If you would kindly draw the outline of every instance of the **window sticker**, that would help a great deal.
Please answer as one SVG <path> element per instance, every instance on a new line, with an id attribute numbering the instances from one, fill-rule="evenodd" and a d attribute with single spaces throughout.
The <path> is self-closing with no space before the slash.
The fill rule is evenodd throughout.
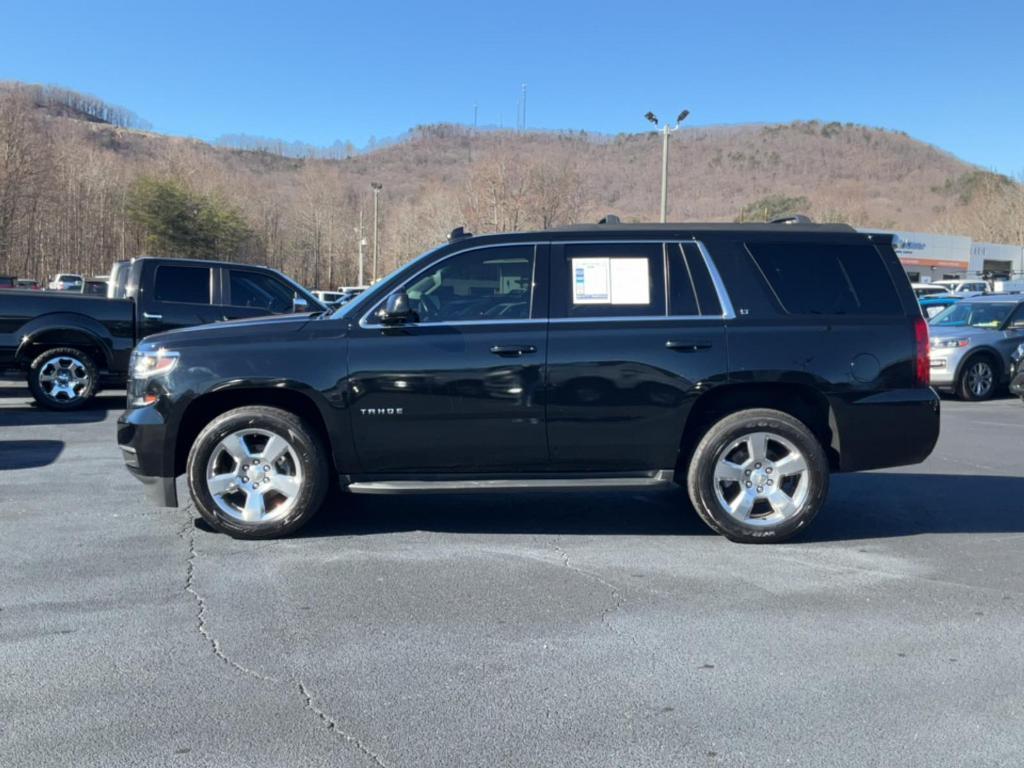
<path id="1" fill-rule="evenodd" d="M 626 305 L 651 305 L 650 280 L 648 258 L 637 258 L 582 257 L 572 259 L 573 285 L 573 305 L 599 304 Z"/>
<path id="2" fill-rule="evenodd" d="M 648 259 L 644 258 L 611 258 L 610 263 L 611 293 L 611 303 L 619 305 L 647 305 L 651 304 Z"/>
<path id="3" fill-rule="evenodd" d="M 573 284 L 573 304 L 606 304 L 611 302 L 610 283 L 610 259 L 606 257 L 572 258 Z"/>

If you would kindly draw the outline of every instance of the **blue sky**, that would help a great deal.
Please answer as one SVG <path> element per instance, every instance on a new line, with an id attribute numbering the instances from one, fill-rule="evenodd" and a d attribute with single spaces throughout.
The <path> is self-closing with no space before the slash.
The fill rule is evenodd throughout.
<path id="1" fill-rule="evenodd" d="M 693 125 L 822 119 L 855 122 L 903 130 L 982 166 L 1014 175 L 1024 172 L 1024 1 L 913 2 L 730 2 L 726 0 L 606 3 L 518 0 L 514 2 L 339 2 L 292 0 L 288 3 L 137 0 L 133 2 L 4 0 L 0 10 L 0 78 L 59 84 L 91 93 L 137 112 L 159 131 L 208 139 L 237 132 L 326 145 L 339 138 L 364 146 L 370 137 L 391 138 L 420 123 L 473 121 L 473 106 L 478 103 L 480 124 L 514 126 L 521 83 L 527 83 L 529 126 L 614 133 L 644 130 L 647 109 L 666 116 L 688 107 Z"/>

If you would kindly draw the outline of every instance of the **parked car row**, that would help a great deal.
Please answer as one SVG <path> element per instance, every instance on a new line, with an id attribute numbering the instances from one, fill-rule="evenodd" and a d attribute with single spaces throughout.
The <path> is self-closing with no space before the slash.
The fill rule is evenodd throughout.
<path id="1" fill-rule="evenodd" d="M 315 290 L 311 292 L 323 304 L 328 307 L 335 309 L 350 301 L 366 289 L 363 285 L 359 287 L 341 287 L 334 291 Z"/>

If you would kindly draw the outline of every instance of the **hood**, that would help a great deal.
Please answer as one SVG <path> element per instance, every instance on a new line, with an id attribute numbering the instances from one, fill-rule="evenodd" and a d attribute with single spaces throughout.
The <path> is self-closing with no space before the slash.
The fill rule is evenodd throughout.
<path id="1" fill-rule="evenodd" d="M 945 326 L 929 325 L 929 336 L 932 338 L 947 338 L 956 337 L 976 339 L 980 340 L 988 337 L 994 333 L 998 333 L 998 329 L 984 328 L 980 328 L 969 326 L 954 326 L 956 325 Z"/>
<path id="2" fill-rule="evenodd" d="M 254 341 L 275 338 L 297 332 L 307 325 L 314 313 L 271 315 L 212 323 L 187 327 L 159 333 L 146 337 L 139 344 L 169 347 L 210 343 L 228 339 L 244 342 L 248 337 Z"/>

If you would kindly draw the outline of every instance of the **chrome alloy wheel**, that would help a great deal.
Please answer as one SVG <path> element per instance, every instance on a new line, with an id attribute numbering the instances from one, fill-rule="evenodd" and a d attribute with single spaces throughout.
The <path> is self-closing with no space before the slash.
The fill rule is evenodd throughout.
<path id="1" fill-rule="evenodd" d="M 991 390 L 994 383 L 994 372 L 990 363 L 984 360 L 979 360 L 970 365 L 966 373 L 966 386 L 973 396 L 977 398 L 984 398 Z"/>
<path id="2" fill-rule="evenodd" d="M 792 442 L 772 432 L 754 432 L 735 440 L 719 453 L 714 469 L 714 493 L 723 510 L 742 523 L 755 526 L 769 527 L 786 521 L 799 513 L 808 499 L 810 488 L 810 478 L 806 458 Z"/>
<path id="3" fill-rule="evenodd" d="M 252 525 L 274 522 L 284 517 L 292 510 L 302 487 L 303 477 L 302 469 L 294 448 L 284 437 L 266 430 L 251 428 L 233 432 L 221 440 L 214 448 L 207 463 L 206 484 L 212 499 L 221 512 L 234 520 Z"/>
<path id="4" fill-rule="evenodd" d="M 56 401 L 63 402 L 72 402 L 79 399 L 85 393 L 89 391 L 91 379 L 88 369 L 81 361 L 73 357 L 61 355 L 46 361 L 39 369 L 38 378 L 39 385 L 46 396 Z"/>

